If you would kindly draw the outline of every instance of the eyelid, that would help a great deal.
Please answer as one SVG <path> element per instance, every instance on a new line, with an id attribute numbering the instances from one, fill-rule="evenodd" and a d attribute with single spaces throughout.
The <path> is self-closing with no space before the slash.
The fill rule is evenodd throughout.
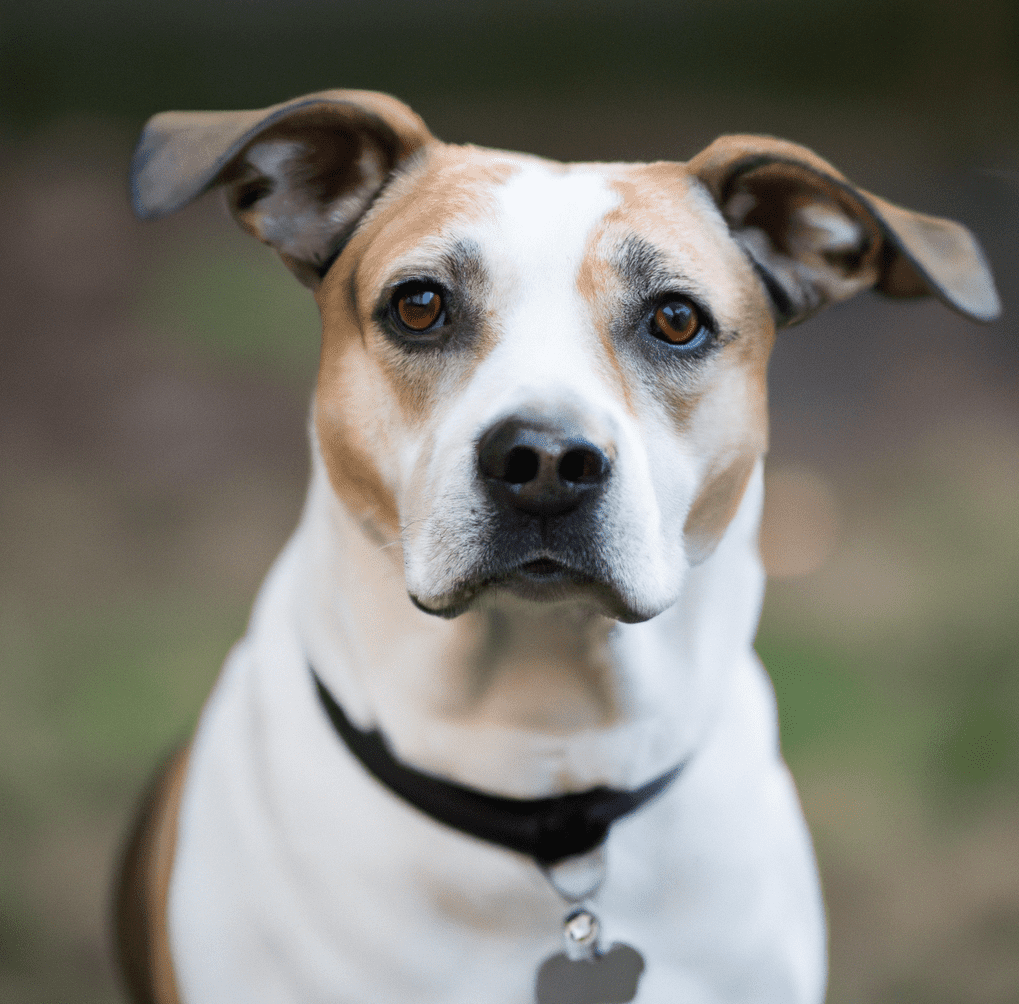
<path id="1" fill-rule="evenodd" d="M 408 267 L 406 270 L 401 269 L 391 276 L 384 286 L 383 295 L 392 294 L 397 288 L 410 283 L 418 283 L 437 286 L 447 291 L 453 284 L 451 277 L 445 274 L 444 270 L 440 269 L 433 270 Z"/>
<path id="2" fill-rule="evenodd" d="M 378 308 L 384 311 L 392 304 L 399 290 L 407 286 L 417 286 L 433 288 L 437 290 L 443 298 L 444 302 L 448 303 L 451 298 L 451 284 L 433 274 L 412 272 L 405 275 L 394 277 L 382 288 L 378 301 Z"/>

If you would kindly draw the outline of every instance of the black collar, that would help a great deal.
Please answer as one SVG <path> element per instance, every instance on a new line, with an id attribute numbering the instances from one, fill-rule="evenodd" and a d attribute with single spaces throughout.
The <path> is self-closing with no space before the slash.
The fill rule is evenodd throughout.
<path id="1" fill-rule="evenodd" d="M 606 839 L 611 824 L 640 808 L 664 791 L 681 772 L 686 763 L 681 763 L 632 792 L 599 786 L 586 791 L 533 799 L 501 797 L 431 775 L 399 762 L 392 754 L 379 730 L 363 731 L 354 726 L 313 669 L 309 665 L 323 709 L 351 752 L 382 784 L 432 818 L 457 830 L 533 857 L 542 866 L 595 849 Z"/>

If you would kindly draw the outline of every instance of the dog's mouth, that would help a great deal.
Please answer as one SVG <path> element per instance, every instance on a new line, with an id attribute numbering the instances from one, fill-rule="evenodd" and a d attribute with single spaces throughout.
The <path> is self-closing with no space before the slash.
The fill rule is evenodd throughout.
<path id="1" fill-rule="evenodd" d="M 491 579 L 488 583 L 489 588 L 502 588 L 522 598 L 540 602 L 565 599 L 572 593 L 578 593 L 603 584 L 599 579 L 560 560 L 550 557 L 540 557 L 522 563 Z"/>
<path id="2" fill-rule="evenodd" d="M 573 575 L 571 569 L 561 562 L 550 558 L 539 558 L 534 560 L 526 562 L 519 567 L 517 573 L 527 578 L 535 578 L 541 580 L 547 580 L 552 578 Z"/>
<path id="3" fill-rule="evenodd" d="M 558 555 L 543 554 L 511 565 L 488 569 L 436 600 L 427 602 L 411 593 L 410 598 L 418 608 L 427 613 L 449 619 L 455 618 L 470 609 L 482 595 L 502 591 L 533 602 L 548 603 L 574 599 L 591 603 L 613 618 L 626 622 L 644 621 L 648 616 L 631 608 L 603 569 L 587 569 Z"/>

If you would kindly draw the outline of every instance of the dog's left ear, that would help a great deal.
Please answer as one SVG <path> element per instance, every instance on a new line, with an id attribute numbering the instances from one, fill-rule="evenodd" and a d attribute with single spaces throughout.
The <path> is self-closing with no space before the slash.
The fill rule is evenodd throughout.
<path id="1" fill-rule="evenodd" d="M 832 166 L 803 146 L 764 136 L 722 136 L 689 162 L 688 169 L 704 183 L 724 216 L 735 239 L 750 256 L 770 296 L 777 323 L 787 325 L 800 322 L 830 302 L 840 301 L 869 286 L 895 298 L 932 294 L 971 319 L 990 321 L 1000 314 L 1000 305 L 991 274 L 974 236 L 961 224 L 905 210 L 856 188 Z"/>
<path id="2" fill-rule="evenodd" d="M 337 253 L 394 169 L 434 139 L 422 120 L 403 103 L 387 95 L 373 92 L 333 90 L 313 94 L 264 109 L 233 112 L 167 112 L 154 116 L 145 127 L 130 168 L 133 205 L 140 218 L 160 217 L 180 208 L 213 186 L 224 184 L 230 210 L 242 228 L 276 249 L 287 266 L 309 287 L 316 287 Z"/>

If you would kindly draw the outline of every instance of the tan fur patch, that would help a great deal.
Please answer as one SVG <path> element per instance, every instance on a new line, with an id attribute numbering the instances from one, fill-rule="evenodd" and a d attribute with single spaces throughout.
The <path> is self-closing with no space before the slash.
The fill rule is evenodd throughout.
<path id="1" fill-rule="evenodd" d="M 339 498 L 355 518 L 368 520 L 379 530 L 394 538 L 399 534 L 399 509 L 396 495 L 399 440 L 393 441 L 393 432 L 408 424 L 404 408 L 376 358 L 367 351 L 366 341 L 352 311 L 323 331 L 323 349 L 315 398 L 314 420 L 317 436 L 330 480 Z"/>
<path id="2" fill-rule="evenodd" d="M 737 511 L 758 458 L 757 454 L 741 456 L 709 480 L 702 488 L 688 514 L 684 529 L 688 560 L 695 565 L 709 557 L 721 539 Z"/>
<path id="3" fill-rule="evenodd" d="M 688 513 L 684 529 L 688 556 L 694 564 L 710 556 L 738 509 L 755 464 L 766 451 L 768 443 L 767 388 L 766 376 L 767 364 L 774 338 L 774 326 L 769 316 L 758 313 L 756 317 L 748 316 L 743 330 L 720 353 L 710 382 L 686 420 L 689 435 L 699 455 L 707 459 L 703 481 Z"/>
<path id="4" fill-rule="evenodd" d="M 589 238 L 577 276 L 576 287 L 579 294 L 586 302 L 595 324 L 606 372 L 610 385 L 616 388 L 620 399 L 631 414 L 636 413 L 630 385 L 630 378 L 619 357 L 612 329 L 613 314 L 607 307 L 613 293 L 619 289 L 618 277 L 601 252 L 606 238 L 605 226 L 599 226 Z"/>
<path id="5" fill-rule="evenodd" d="M 135 1004 L 180 1004 L 168 941 L 167 918 L 168 891 L 176 846 L 178 817 L 189 752 L 186 747 L 173 754 L 147 795 L 123 860 L 116 894 L 116 928 L 118 953 L 124 982 Z"/>
<path id="6" fill-rule="evenodd" d="M 396 462 L 400 436 L 422 424 L 466 382 L 495 343 L 493 319 L 481 324 L 469 353 L 406 354 L 375 331 L 372 315 L 380 295 L 392 282 L 395 269 L 433 260 L 437 268 L 443 254 L 453 247 L 460 226 L 492 210 L 488 194 L 511 175 L 526 158 L 491 154 L 474 148 L 432 144 L 390 185 L 324 280 L 316 295 L 323 320 L 323 339 L 314 422 L 333 488 L 354 514 L 368 518 L 391 535 L 399 534 L 399 480 Z"/>
<path id="7" fill-rule="evenodd" d="M 622 280 L 611 260 L 629 239 L 636 237 L 647 241 L 673 258 L 672 251 L 680 250 L 677 272 L 682 273 L 684 231 L 698 230 L 695 217 L 682 202 L 689 183 L 681 165 L 663 163 L 650 165 L 607 165 L 608 182 L 620 197 L 620 203 L 606 215 L 589 239 L 577 277 L 577 290 L 588 304 L 596 325 L 607 375 L 631 414 L 637 413 L 631 381 L 635 378 L 631 367 L 621 360 L 613 329 L 617 310 L 625 295 Z M 677 421 L 688 412 L 694 402 L 670 394 L 670 409 Z M 658 384 L 658 374 L 646 373 L 648 384 Z M 684 256 L 695 261 L 697 255 Z"/>
<path id="8" fill-rule="evenodd" d="M 698 181 L 681 164 L 659 164 L 610 166 L 612 187 L 620 194 L 620 204 L 608 214 L 592 240 L 577 285 L 596 313 L 620 291 L 620 278 L 609 264 L 608 257 L 628 239 L 637 239 L 661 254 L 662 270 L 675 279 L 670 285 L 700 296 L 714 314 L 720 346 L 715 355 L 694 367 L 688 375 L 671 378 L 634 354 L 621 363 L 606 321 L 602 335 L 603 348 L 625 388 L 627 402 L 634 400 L 626 381 L 639 377 L 645 386 L 642 400 L 649 396 L 663 408 L 677 434 L 692 437 L 696 451 L 707 459 L 707 471 L 716 471 L 698 493 L 688 521 L 695 551 L 713 547 L 734 515 L 756 457 L 765 451 L 767 441 L 766 370 L 775 334 L 764 292 L 742 252 L 731 241 L 724 221 Z"/>
<path id="9" fill-rule="evenodd" d="M 701 561 L 712 552 L 735 515 L 758 457 L 767 447 L 767 405 L 766 370 L 776 333 L 765 296 L 750 264 L 729 237 L 727 226 L 699 183 L 683 165 L 664 163 L 645 165 L 622 165 L 612 183 L 622 201 L 605 217 L 601 244 L 619 243 L 629 234 L 661 252 L 665 272 L 675 276 L 680 289 L 700 294 L 714 315 L 720 344 L 714 356 L 697 365 L 687 377 L 669 378 L 649 365 L 638 366 L 648 394 L 662 406 L 672 426 L 706 462 L 704 477 L 685 522 L 686 545 L 692 561 Z M 592 268 L 585 280 L 593 296 L 603 295 Z"/>
<path id="10" fill-rule="evenodd" d="M 362 282 L 369 284 L 405 253 L 460 220 L 475 219 L 492 206 L 490 192 L 504 183 L 526 163 L 534 158 L 478 148 L 435 143 L 429 146 L 394 179 L 373 207 L 365 223 L 354 235 L 344 253 L 357 263 Z"/>

